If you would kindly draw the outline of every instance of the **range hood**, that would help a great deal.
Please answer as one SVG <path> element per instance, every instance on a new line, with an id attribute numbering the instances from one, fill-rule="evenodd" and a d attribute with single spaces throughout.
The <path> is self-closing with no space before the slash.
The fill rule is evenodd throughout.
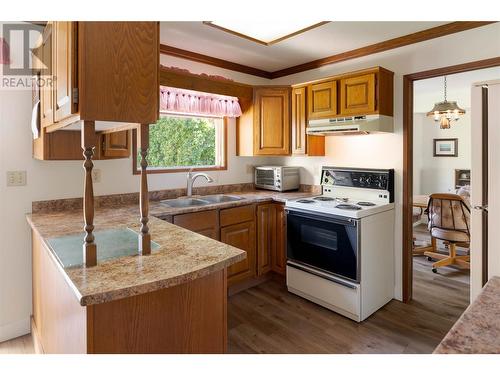
<path id="1" fill-rule="evenodd" d="M 332 118 L 313 120 L 308 120 L 308 125 L 305 132 L 310 135 L 347 135 L 358 134 L 381 133 L 390 133 L 394 131 L 394 124 L 393 117 L 382 115 L 365 115 L 361 116 L 355 116 Z"/>

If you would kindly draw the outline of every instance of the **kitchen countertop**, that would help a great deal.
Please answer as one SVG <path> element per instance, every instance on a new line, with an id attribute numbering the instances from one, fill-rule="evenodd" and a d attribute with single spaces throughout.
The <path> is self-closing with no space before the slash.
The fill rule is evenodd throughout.
<path id="1" fill-rule="evenodd" d="M 226 193 L 223 195 L 231 195 L 244 198 L 243 200 L 205 205 L 201 206 L 181 207 L 170 207 L 157 201 L 150 201 L 150 215 L 160 217 L 200 211 L 204 211 L 212 209 L 220 209 L 240 206 L 255 203 L 262 203 L 267 201 L 272 202 L 272 201 L 284 203 L 288 200 L 316 196 L 321 194 L 309 192 L 282 192 L 262 191 L 251 191 L 230 193 Z M 197 195 L 193 195 L 192 198 L 197 198 Z"/>
<path id="2" fill-rule="evenodd" d="M 269 201 L 283 202 L 289 199 L 318 195 L 308 192 L 281 193 L 266 191 L 253 191 L 230 194 L 245 197 L 241 200 L 193 207 L 172 208 L 155 201 L 150 202 L 150 220 L 148 224 L 153 241 L 159 244 L 159 249 L 146 256 L 125 256 L 100 262 L 94 267 L 86 268 L 82 266 L 63 268 L 55 258 L 55 254 L 47 243 L 47 239 L 83 232 L 83 210 L 71 210 L 52 213 L 35 213 L 27 215 L 27 219 L 32 228 L 41 238 L 51 253 L 82 306 L 107 302 L 174 286 L 211 274 L 244 259 L 246 255 L 244 251 L 169 223 L 158 218 L 184 213 L 226 208 Z M 127 206 L 96 208 L 94 221 L 95 231 L 117 228 L 129 228 L 139 233 L 139 208 L 136 204 Z M 99 243 L 96 249 L 99 253 Z"/>
<path id="3" fill-rule="evenodd" d="M 483 354 L 500 353 L 500 321 L 498 318 L 500 311 L 500 277 L 492 277 L 485 286 L 480 294 L 476 299 L 466 310 L 434 351 L 435 354 Z"/>

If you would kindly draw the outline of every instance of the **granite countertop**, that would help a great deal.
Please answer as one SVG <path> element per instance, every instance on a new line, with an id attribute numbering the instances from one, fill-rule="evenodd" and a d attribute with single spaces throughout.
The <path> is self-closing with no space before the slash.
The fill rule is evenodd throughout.
<path id="1" fill-rule="evenodd" d="M 476 299 L 466 310 L 434 351 L 435 354 L 485 354 L 500 353 L 500 321 L 498 318 L 500 311 L 500 277 L 492 277 L 485 286 L 480 294 Z"/>
<path id="2" fill-rule="evenodd" d="M 246 255 L 244 251 L 169 223 L 158 218 L 184 213 L 226 208 L 261 202 L 272 201 L 284 202 L 289 199 L 318 195 L 308 192 L 279 193 L 266 191 L 252 191 L 229 194 L 244 197 L 242 200 L 194 207 L 172 208 L 155 201 L 150 202 L 150 220 L 148 224 L 153 241 L 159 245 L 159 249 L 146 256 L 126 256 L 98 262 L 97 266 L 88 268 L 81 266 L 65 268 L 58 262 L 53 251 L 47 242 L 48 239 L 61 236 L 82 233 L 83 223 L 83 214 L 81 209 L 75 209 L 52 212 L 41 212 L 26 215 L 28 222 L 45 244 L 75 293 L 80 304 L 84 306 L 106 302 L 174 286 L 211 274 L 244 259 Z M 120 228 L 129 228 L 139 233 L 139 209 L 137 205 L 96 208 L 94 221 L 95 231 Z M 99 243 L 96 249 L 99 253 Z"/>

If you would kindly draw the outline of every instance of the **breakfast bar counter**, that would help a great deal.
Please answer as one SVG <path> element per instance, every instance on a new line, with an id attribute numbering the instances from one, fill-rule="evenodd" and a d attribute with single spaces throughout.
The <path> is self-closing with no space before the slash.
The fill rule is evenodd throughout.
<path id="1" fill-rule="evenodd" d="M 498 318 L 500 311 L 500 277 L 493 277 L 487 283 L 478 297 L 471 304 L 462 315 L 435 350 L 434 354 L 496 354 L 500 353 L 500 322 Z"/>
<path id="2" fill-rule="evenodd" d="M 227 329 L 226 304 L 227 300 L 226 267 L 245 258 L 245 252 L 236 248 L 208 238 L 151 216 L 149 224 L 154 244 L 150 256 L 137 254 L 106 259 L 98 262 L 96 266 L 73 265 L 65 266 L 54 244 L 70 236 L 81 234 L 83 224 L 80 210 L 52 213 L 35 213 L 27 216 L 32 229 L 33 265 L 33 308 L 32 331 L 37 351 L 47 353 L 222 353 L 226 351 Z M 97 238 L 99 231 L 133 231 L 138 233 L 137 206 L 97 209 L 95 223 L 99 230 L 95 232 Z M 108 250 L 98 244 L 97 253 L 104 253 Z"/>

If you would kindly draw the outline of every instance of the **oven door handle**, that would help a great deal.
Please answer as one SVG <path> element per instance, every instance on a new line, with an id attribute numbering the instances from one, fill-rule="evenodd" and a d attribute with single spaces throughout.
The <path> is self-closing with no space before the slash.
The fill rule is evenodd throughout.
<path id="1" fill-rule="evenodd" d="M 334 216 L 330 215 L 326 215 L 318 213 L 312 213 L 305 211 L 300 210 L 293 208 L 295 209 L 286 208 L 284 212 L 288 215 L 296 216 L 309 219 L 315 219 L 319 220 L 333 223 L 343 225 L 355 227 L 357 224 L 358 220 L 351 218 L 341 218 Z"/>
<path id="2" fill-rule="evenodd" d="M 292 267 L 311 274 L 322 278 L 338 284 L 351 289 L 357 289 L 357 286 L 333 276 L 321 271 L 303 264 L 295 262 L 292 260 L 288 260 L 287 263 L 288 266 Z"/>

